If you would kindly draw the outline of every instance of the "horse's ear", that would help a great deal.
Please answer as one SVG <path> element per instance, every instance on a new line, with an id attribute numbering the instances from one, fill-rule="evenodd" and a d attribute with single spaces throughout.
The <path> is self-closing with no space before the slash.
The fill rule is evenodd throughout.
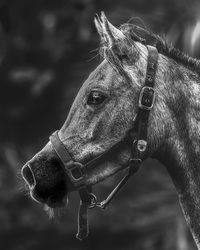
<path id="1" fill-rule="evenodd" d="M 125 35 L 118 29 L 111 24 L 106 17 L 104 12 L 101 12 L 100 18 L 97 14 L 94 20 L 95 24 L 95 25 L 100 36 L 101 37 L 101 41 L 104 45 L 108 47 L 112 47 L 112 46 L 115 42 L 125 38 Z"/>

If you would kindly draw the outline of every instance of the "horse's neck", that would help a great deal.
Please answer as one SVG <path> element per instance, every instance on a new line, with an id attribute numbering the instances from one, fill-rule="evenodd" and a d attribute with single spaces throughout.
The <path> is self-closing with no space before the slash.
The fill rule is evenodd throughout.
<path id="1" fill-rule="evenodd" d="M 186 70 L 178 76 L 172 75 L 173 80 L 170 84 L 171 95 L 168 100 L 168 105 L 171 116 L 171 130 L 172 132 L 165 145 L 162 149 L 162 155 L 160 159 L 167 168 L 176 187 L 182 208 L 188 224 L 189 224 L 191 231 L 199 249 L 200 249 L 200 80 L 198 75 L 193 74 L 189 71 Z"/>

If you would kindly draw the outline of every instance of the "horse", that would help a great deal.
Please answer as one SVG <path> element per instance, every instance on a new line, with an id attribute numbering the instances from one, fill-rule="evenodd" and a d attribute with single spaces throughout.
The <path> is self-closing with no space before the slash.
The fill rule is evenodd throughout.
<path id="1" fill-rule="evenodd" d="M 149 157 L 155 158 L 166 167 L 177 191 L 178 197 L 186 220 L 198 248 L 200 250 L 200 170 L 199 166 L 200 156 L 200 61 L 189 56 L 170 45 L 165 39 L 142 27 L 130 23 L 126 23 L 117 28 L 110 23 L 103 12 L 95 18 L 95 24 L 101 40 L 100 50 L 103 60 L 83 84 L 74 101 L 67 118 L 61 129 L 52 135 L 49 142 L 30 160 L 22 167 L 22 176 L 29 187 L 31 197 L 38 202 L 43 203 L 52 208 L 65 206 L 70 192 L 78 190 L 81 196 L 80 219 L 84 225 L 87 206 L 103 205 L 96 202 L 96 198 L 92 193 L 90 187 L 126 168 L 132 169 L 134 173 L 143 161 Z M 153 80 L 153 85 L 143 88 L 147 80 L 148 69 Z M 140 112 L 148 113 L 144 121 L 138 123 L 138 116 Z M 114 194 L 118 192 L 124 181 L 114 190 Z M 139 132 L 135 133 L 132 128 L 139 127 Z M 108 200 L 113 196 L 113 191 Z"/>

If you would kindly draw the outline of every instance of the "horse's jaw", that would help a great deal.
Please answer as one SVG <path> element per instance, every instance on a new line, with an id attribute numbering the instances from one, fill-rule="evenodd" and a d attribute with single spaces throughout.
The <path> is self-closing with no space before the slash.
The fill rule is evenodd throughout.
<path id="1" fill-rule="evenodd" d="M 113 176 L 115 174 L 127 166 L 120 165 L 117 163 L 106 161 L 100 165 L 96 166 L 91 169 L 90 170 L 87 175 L 87 184 L 90 185 L 94 185 L 98 183 L 103 181 L 109 177 Z"/>

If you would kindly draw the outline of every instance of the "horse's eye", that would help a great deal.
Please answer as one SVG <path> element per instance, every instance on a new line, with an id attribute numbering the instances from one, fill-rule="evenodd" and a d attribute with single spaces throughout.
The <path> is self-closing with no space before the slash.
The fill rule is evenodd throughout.
<path id="1" fill-rule="evenodd" d="M 90 93 L 87 100 L 87 104 L 90 105 L 98 105 L 102 103 L 106 98 L 106 96 L 102 93 L 97 91 L 94 91 L 90 92 Z"/>
<path id="2" fill-rule="evenodd" d="M 124 60 L 129 60 L 129 56 L 126 54 L 119 54 L 118 56 L 119 60 L 123 61 Z"/>

